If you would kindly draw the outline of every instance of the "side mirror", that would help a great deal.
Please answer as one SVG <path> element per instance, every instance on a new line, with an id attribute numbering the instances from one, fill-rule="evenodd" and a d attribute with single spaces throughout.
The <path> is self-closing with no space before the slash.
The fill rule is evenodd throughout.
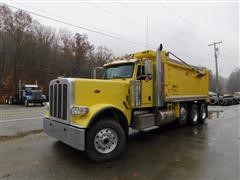
<path id="1" fill-rule="evenodd" d="M 152 75 L 153 71 L 152 65 L 152 61 L 148 60 L 145 60 L 144 64 L 146 64 L 144 66 L 145 70 L 144 68 L 145 72 L 145 75 L 150 76 Z"/>

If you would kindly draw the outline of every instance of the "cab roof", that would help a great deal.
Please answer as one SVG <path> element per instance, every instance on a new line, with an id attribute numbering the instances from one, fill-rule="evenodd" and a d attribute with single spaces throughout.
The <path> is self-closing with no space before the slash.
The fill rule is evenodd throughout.
<path id="1" fill-rule="evenodd" d="M 119 59 L 121 60 L 116 60 L 112 62 L 110 62 L 106 64 L 103 65 L 104 67 L 109 66 L 120 64 L 130 63 L 134 63 L 138 61 L 140 59 Z"/>
<path id="2" fill-rule="evenodd" d="M 109 66 L 120 64 L 129 63 L 133 63 L 137 62 L 137 61 L 142 59 L 147 58 L 151 60 L 155 59 L 156 57 L 156 52 L 152 50 L 145 50 L 147 51 L 143 51 L 132 53 L 134 54 L 129 54 L 129 56 L 125 58 L 114 59 L 114 61 L 112 62 L 107 63 L 103 65 L 104 67 Z"/>
<path id="3" fill-rule="evenodd" d="M 29 88 L 27 87 L 32 88 L 37 88 L 39 86 L 37 85 L 24 85 L 24 87 Z"/>

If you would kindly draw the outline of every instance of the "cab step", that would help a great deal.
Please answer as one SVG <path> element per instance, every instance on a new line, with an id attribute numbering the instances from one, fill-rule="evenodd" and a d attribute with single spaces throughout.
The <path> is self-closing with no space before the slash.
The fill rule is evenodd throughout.
<path id="1" fill-rule="evenodd" d="M 159 126 L 153 126 L 146 128 L 141 130 L 141 131 L 146 132 L 159 128 Z"/>

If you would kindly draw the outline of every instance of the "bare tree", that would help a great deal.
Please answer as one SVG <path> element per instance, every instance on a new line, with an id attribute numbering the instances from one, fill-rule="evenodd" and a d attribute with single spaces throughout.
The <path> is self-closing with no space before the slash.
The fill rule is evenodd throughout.
<path id="1" fill-rule="evenodd" d="M 14 49 L 13 54 L 13 61 L 14 59 L 13 68 L 14 88 L 16 93 L 17 89 L 17 85 L 18 83 L 17 74 L 17 70 L 18 65 L 22 60 L 27 50 L 27 49 L 24 48 L 27 36 L 26 36 L 29 31 L 31 26 L 32 20 L 31 16 L 20 10 L 17 11 L 13 13 L 9 8 L 5 6 L 1 6 L 0 8 L 1 18 L 2 16 L 1 25 L 2 30 L 9 38 L 9 40 L 12 44 Z"/>
<path id="2" fill-rule="evenodd" d="M 61 29 L 56 34 L 56 30 L 50 27 L 42 25 L 37 21 L 32 19 L 30 15 L 22 11 L 13 11 L 9 8 L 5 6 L 0 6 L 0 87 L 0 102 L 2 102 L 6 95 L 10 95 L 17 91 L 18 79 L 20 78 L 27 83 L 32 83 L 36 80 L 38 81 L 40 86 L 44 87 L 45 93 L 48 93 L 48 85 L 50 80 L 59 76 L 78 77 L 90 77 L 93 67 L 100 66 L 109 60 L 112 55 L 112 51 L 105 47 L 99 47 L 95 49 L 94 45 L 89 42 L 87 35 L 77 33 L 73 34 L 69 31 L 65 29 Z"/>
<path id="3" fill-rule="evenodd" d="M 97 48 L 95 53 L 94 56 L 95 57 L 93 63 L 95 64 L 93 65 L 94 67 L 101 66 L 110 60 L 110 59 L 113 55 L 112 51 L 106 47 L 101 46 Z"/>
<path id="4" fill-rule="evenodd" d="M 240 68 L 236 68 L 230 75 L 228 79 L 227 86 L 228 84 L 228 91 L 231 92 L 231 93 L 240 91 Z"/>

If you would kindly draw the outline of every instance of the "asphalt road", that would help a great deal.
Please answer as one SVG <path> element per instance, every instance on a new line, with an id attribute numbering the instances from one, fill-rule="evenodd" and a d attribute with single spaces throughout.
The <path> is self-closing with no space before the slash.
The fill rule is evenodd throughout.
<path id="1" fill-rule="evenodd" d="M 239 134 L 239 111 L 240 105 L 235 106 L 221 107 L 211 107 L 211 110 L 223 110 L 219 119 L 214 115 L 208 120 L 206 124 L 195 127 L 178 127 L 173 124 L 168 125 L 156 130 L 146 133 L 132 133 L 129 138 L 125 153 L 118 159 L 112 162 L 98 163 L 93 163 L 87 158 L 85 154 L 57 141 L 43 133 L 30 134 L 23 137 L 0 141 L 0 178 L 5 179 L 102 179 L 193 179 L 239 179 L 240 176 L 239 171 L 239 143 L 240 139 Z M 32 118 L 43 115 L 43 107 L 13 107 L 0 106 L 2 114 L 1 127 L 1 131 L 6 124 L 13 123 L 12 127 L 18 124 L 25 123 L 29 123 L 27 130 L 38 128 L 38 119 L 19 120 L 15 119 Z M 15 109 L 18 114 L 14 115 Z M 7 116 L 8 112 L 12 116 Z M 6 121 L 14 119 L 14 121 Z"/>
<path id="2" fill-rule="evenodd" d="M 0 105 L 0 136 L 14 136 L 35 130 L 43 129 L 42 128 L 42 118 L 44 115 L 45 108 L 40 106 L 25 107 L 20 105 Z"/>

